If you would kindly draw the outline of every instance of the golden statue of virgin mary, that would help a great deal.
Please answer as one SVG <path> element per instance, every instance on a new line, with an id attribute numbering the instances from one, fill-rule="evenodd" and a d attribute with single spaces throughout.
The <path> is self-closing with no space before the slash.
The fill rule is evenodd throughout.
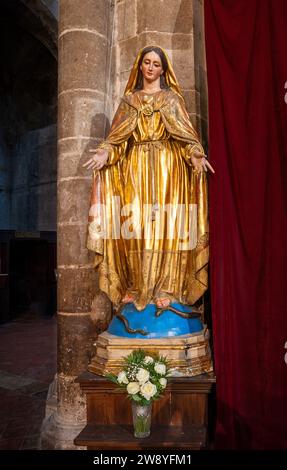
<path id="1" fill-rule="evenodd" d="M 116 306 L 130 302 L 140 311 L 150 304 L 163 307 L 175 302 L 185 305 L 192 305 L 202 296 L 207 288 L 208 242 L 207 170 L 214 171 L 205 157 L 204 150 L 187 113 L 183 96 L 166 52 L 158 46 L 147 46 L 139 52 L 132 69 L 125 91 L 115 115 L 108 136 L 94 152 L 94 156 L 85 164 L 94 171 L 87 241 L 87 249 L 95 251 L 95 265 L 99 271 L 99 286 Z"/>

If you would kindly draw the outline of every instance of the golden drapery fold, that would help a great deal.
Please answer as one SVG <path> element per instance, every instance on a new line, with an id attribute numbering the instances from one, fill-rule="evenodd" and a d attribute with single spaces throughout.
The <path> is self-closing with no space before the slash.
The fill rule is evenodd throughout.
<path id="1" fill-rule="evenodd" d="M 109 155 L 107 163 L 100 171 L 94 172 L 90 207 L 87 242 L 87 248 L 95 252 L 95 265 L 99 270 L 99 286 L 115 304 L 120 304 L 122 298 L 128 292 L 134 296 L 136 309 L 141 310 L 148 304 L 163 296 L 190 306 L 201 297 L 207 288 L 208 244 L 208 218 L 206 173 L 194 171 L 190 158 L 194 151 L 204 152 L 196 132 L 189 119 L 182 96 L 169 61 L 169 87 L 151 95 L 132 90 L 136 82 L 136 66 L 134 66 L 126 90 L 116 113 L 108 137 L 99 147 L 108 149 Z"/>

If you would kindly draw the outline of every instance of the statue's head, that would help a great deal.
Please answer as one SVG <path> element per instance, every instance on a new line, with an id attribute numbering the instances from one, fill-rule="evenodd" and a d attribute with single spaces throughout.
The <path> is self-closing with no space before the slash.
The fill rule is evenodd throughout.
<path id="1" fill-rule="evenodd" d="M 146 46 L 142 51 L 139 59 L 138 66 L 138 76 L 136 85 L 135 89 L 139 90 L 143 88 L 143 73 L 148 75 L 149 64 L 153 63 L 154 67 L 150 77 L 156 79 L 160 76 L 160 88 L 169 88 L 166 82 L 165 77 L 165 73 L 168 67 L 168 65 L 165 54 L 160 47 L 154 46 Z"/>
<path id="2" fill-rule="evenodd" d="M 171 63 L 165 50 L 159 46 L 151 44 L 145 47 L 139 51 L 132 68 L 124 93 L 126 96 L 134 92 L 134 91 L 143 89 L 143 76 L 142 69 L 147 70 L 149 61 L 158 66 L 153 69 L 159 71 L 157 78 L 155 73 L 150 74 L 149 77 L 146 73 L 145 77 L 149 80 L 153 81 L 154 79 L 158 80 L 160 77 L 160 88 L 170 89 L 182 97 L 182 93 L 178 82 Z M 145 61 L 148 56 L 149 60 Z"/>

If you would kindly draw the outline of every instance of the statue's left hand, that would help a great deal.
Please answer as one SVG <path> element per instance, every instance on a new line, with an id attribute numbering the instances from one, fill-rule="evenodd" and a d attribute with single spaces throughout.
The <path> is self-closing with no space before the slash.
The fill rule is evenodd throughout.
<path id="1" fill-rule="evenodd" d="M 196 170 L 203 171 L 203 170 L 207 172 L 209 170 L 213 173 L 215 173 L 215 171 L 206 158 L 205 155 L 199 152 L 193 152 L 192 156 L 191 157 L 191 161 L 193 166 Z"/>

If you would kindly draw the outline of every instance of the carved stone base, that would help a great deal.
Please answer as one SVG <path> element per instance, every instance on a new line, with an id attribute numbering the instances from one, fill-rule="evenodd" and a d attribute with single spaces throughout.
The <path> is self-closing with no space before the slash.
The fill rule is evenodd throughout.
<path id="1" fill-rule="evenodd" d="M 82 394 L 79 386 L 75 381 L 75 376 L 63 376 L 63 374 L 56 374 L 53 381 L 50 385 L 47 396 L 45 417 L 42 423 L 39 444 L 39 448 L 42 450 L 81 450 L 81 448 L 75 446 L 73 442 L 75 437 L 86 423 L 86 405 L 85 398 Z M 69 402 L 66 400 L 63 407 L 58 400 L 58 390 L 64 389 L 69 390 L 70 394 L 74 399 Z"/>
<path id="2" fill-rule="evenodd" d="M 96 344 L 97 349 L 96 354 L 88 368 L 89 372 L 104 376 L 108 371 L 116 374 L 122 369 L 122 359 L 136 349 L 142 349 L 149 353 L 157 353 L 166 357 L 172 370 L 172 376 L 193 376 L 213 371 L 209 341 L 209 333 L 205 325 L 202 332 L 166 338 L 154 339 L 135 339 L 127 338 L 111 335 L 106 331 L 99 335 Z"/>

